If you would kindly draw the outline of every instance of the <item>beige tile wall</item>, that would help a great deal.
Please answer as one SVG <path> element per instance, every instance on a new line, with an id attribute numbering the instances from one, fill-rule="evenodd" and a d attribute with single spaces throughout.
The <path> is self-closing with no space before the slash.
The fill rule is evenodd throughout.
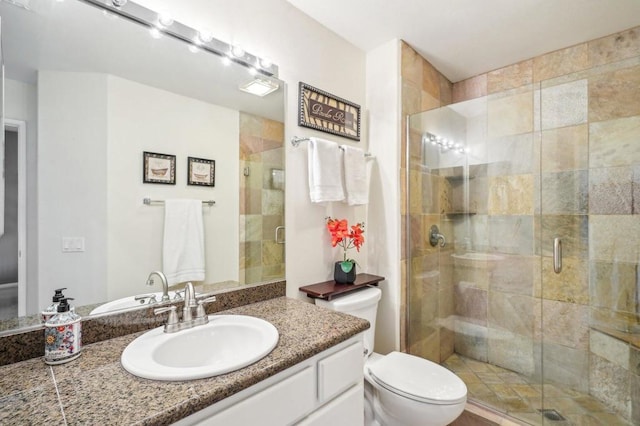
<path id="1" fill-rule="evenodd" d="M 409 286 L 410 324 L 402 323 L 405 350 L 442 362 L 452 350 L 524 373 L 539 374 L 540 359 L 544 357 L 545 371 L 554 371 L 545 380 L 557 381 L 596 396 L 630 421 L 640 424 L 640 350 L 623 339 L 624 333 L 604 333 L 591 327 L 596 322 L 603 328 L 637 328 L 639 334 L 640 206 L 640 27 L 630 30 L 533 58 L 450 85 L 437 71 L 406 44 L 402 48 L 402 116 L 454 103 L 487 96 L 487 139 L 490 163 L 486 174 L 473 182 L 478 214 L 471 219 L 476 234 L 484 249 L 502 254 L 505 260 L 499 262 L 453 261 L 445 250 L 439 256 L 430 249 L 424 235 L 432 222 L 446 228 L 439 215 L 452 199 L 452 184 L 441 176 L 428 174 L 413 164 L 420 164 L 420 131 L 414 130 L 409 133 L 410 170 L 408 192 L 404 181 L 406 162 L 403 157 L 401 176 L 404 197 L 410 193 L 409 212 L 401 211 L 411 225 L 411 259 L 403 252 L 403 274 L 409 261 L 412 268 Z M 553 273 L 550 243 L 557 234 L 564 238 L 564 269 L 560 275 Z M 461 332 L 453 336 L 447 318 L 457 318 L 456 330 Z M 439 270 L 438 280 L 428 273 Z M 408 148 L 403 138 L 403 153 Z M 512 239 L 509 246 L 502 239 Z"/>
<path id="2" fill-rule="evenodd" d="M 275 243 L 275 227 L 284 225 L 284 190 L 275 186 L 271 175 L 274 169 L 284 170 L 284 127 L 283 123 L 241 112 L 240 117 L 240 275 L 240 282 L 247 284 L 283 278 L 285 272 L 284 245 Z M 249 175 L 245 176 L 244 171 L 248 167 Z"/>

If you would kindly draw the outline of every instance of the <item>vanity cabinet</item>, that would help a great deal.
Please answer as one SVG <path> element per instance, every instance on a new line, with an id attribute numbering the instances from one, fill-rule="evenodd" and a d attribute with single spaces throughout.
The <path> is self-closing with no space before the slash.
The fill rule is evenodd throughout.
<path id="1" fill-rule="evenodd" d="M 363 335 L 359 334 L 298 364 L 209 407 L 179 421 L 175 425 L 220 425 L 231 426 L 266 425 L 270 426 L 293 425 L 317 426 L 330 424 L 334 426 L 350 426 L 363 424 L 364 401 L 363 380 Z"/>

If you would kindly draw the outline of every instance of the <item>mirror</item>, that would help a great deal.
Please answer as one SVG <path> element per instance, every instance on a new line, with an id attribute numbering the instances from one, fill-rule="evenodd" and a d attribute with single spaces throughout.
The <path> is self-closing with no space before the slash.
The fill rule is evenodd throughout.
<path id="1" fill-rule="evenodd" d="M 19 315 L 34 315 L 49 304 L 55 288 L 67 287 L 66 296 L 75 298 L 75 306 L 95 305 L 131 296 L 162 291 L 158 279 L 153 287 L 144 286 L 151 271 L 162 270 L 164 207 L 160 204 L 145 205 L 142 199 L 164 200 L 176 197 L 215 201 L 214 205 L 203 204 L 206 264 L 205 283 L 217 288 L 284 279 L 284 247 L 274 240 L 275 228 L 284 225 L 283 151 L 284 82 L 268 77 L 280 87 L 262 98 L 237 89 L 254 78 L 247 67 L 234 63 L 224 65 L 217 54 L 189 48 L 189 44 L 166 35 L 157 39 L 150 36 L 148 28 L 80 1 L 0 1 L 5 69 L 5 118 L 23 130 L 26 149 L 23 162 L 26 178 L 22 185 L 24 227 L 19 236 L 26 246 L 13 269 L 19 272 Z M 142 183 L 144 151 L 175 156 L 175 184 Z M 215 161 L 214 186 L 187 185 L 188 156 Z M 12 278 L 0 280 L 0 289 Z"/>

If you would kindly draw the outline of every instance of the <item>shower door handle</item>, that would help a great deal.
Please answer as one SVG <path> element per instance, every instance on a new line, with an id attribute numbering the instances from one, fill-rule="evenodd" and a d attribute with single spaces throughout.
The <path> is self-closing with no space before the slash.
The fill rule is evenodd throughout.
<path id="1" fill-rule="evenodd" d="M 554 273 L 559 274 L 562 270 L 562 242 L 560 238 L 556 237 L 553 244 L 553 263 Z"/>
<path id="2" fill-rule="evenodd" d="M 284 238 L 280 239 L 280 235 L 281 231 L 284 232 L 285 227 L 283 226 L 277 226 L 275 229 L 275 242 L 278 244 L 285 244 L 285 242 Z"/>

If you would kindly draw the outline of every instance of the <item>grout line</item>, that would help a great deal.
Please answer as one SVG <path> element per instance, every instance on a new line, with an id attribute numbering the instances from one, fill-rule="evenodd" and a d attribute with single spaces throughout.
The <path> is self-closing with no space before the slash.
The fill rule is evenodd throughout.
<path id="1" fill-rule="evenodd" d="M 53 382 L 58 400 L 59 405 L 63 419 L 64 425 L 67 426 L 68 424 L 66 418 L 66 417 L 58 388 L 57 383 L 53 369 L 50 365 L 49 367 L 52 377 Z"/>

